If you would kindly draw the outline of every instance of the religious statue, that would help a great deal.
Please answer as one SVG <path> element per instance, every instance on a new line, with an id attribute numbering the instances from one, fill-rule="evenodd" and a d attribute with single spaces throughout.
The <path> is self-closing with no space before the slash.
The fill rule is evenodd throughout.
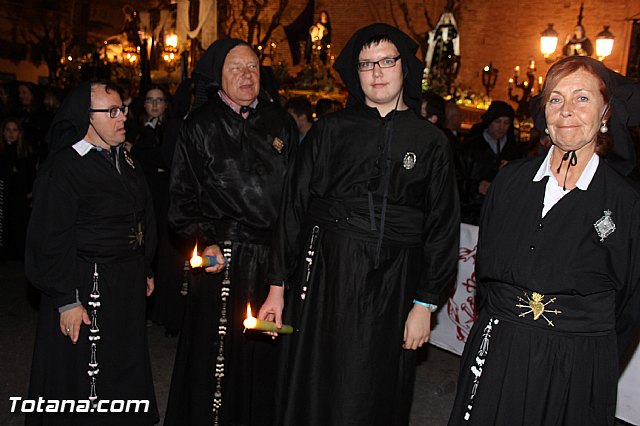
<path id="1" fill-rule="evenodd" d="M 592 56 L 594 49 L 591 41 L 587 38 L 585 34 L 584 27 L 580 24 L 575 27 L 575 31 L 573 35 L 568 35 L 566 43 L 563 48 L 563 54 L 566 56 Z"/>
<path id="2" fill-rule="evenodd" d="M 319 53 L 320 60 L 326 65 L 331 42 L 331 24 L 328 12 L 323 10 L 319 15 L 319 21 L 315 23 L 309 28 L 307 42 L 305 48 L 305 58 L 307 63 L 311 63 L 312 53 Z"/>
<path id="3" fill-rule="evenodd" d="M 446 10 L 441 16 L 435 28 L 428 33 L 428 48 L 425 60 L 424 78 L 429 81 L 440 80 L 449 88 L 457 76 L 460 62 L 460 38 L 455 19 L 452 12 Z"/>
<path id="4" fill-rule="evenodd" d="M 582 1 L 580 8 L 577 25 L 576 26 L 573 35 L 568 35 L 563 50 L 563 55 L 568 56 L 592 56 L 594 52 L 593 46 L 590 40 L 586 36 L 585 30 L 582 24 L 584 3 Z"/>

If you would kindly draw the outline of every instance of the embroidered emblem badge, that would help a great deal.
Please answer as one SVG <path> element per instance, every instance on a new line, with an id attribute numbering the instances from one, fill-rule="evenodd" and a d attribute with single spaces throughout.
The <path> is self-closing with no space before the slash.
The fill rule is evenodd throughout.
<path id="1" fill-rule="evenodd" d="M 417 160 L 416 154 L 412 152 L 407 152 L 404 157 L 403 162 L 403 167 L 407 170 L 413 169 Z"/>
<path id="2" fill-rule="evenodd" d="M 135 250 L 140 247 L 144 244 L 144 231 L 142 223 L 138 221 L 137 228 L 138 229 L 130 228 L 129 245 L 131 245 L 133 250 Z"/>
<path id="3" fill-rule="evenodd" d="M 280 138 L 276 137 L 275 137 L 272 143 L 272 145 L 274 148 L 278 153 L 282 153 L 282 151 L 284 147 L 284 143 Z"/>
<path id="4" fill-rule="evenodd" d="M 611 234 L 616 230 L 616 226 L 611 217 L 612 212 L 609 210 L 604 211 L 604 216 L 597 220 L 594 224 L 595 229 L 599 237 L 601 242 L 602 242 Z"/>
<path id="5" fill-rule="evenodd" d="M 552 313 L 557 315 L 563 312 L 556 310 L 547 310 L 545 306 L 556 301 L 555 297 L 551 299 L 547 302 L 543 304 L 544 295 L 543 295 L 534 291 L 531 297 L 525 292 L 524 293 L 526 300 L 519 296 L 518 297 L 519 302 L 515 307 L 528 309 L 528 310 L 520 313 L 517 317 L 523 317 L 531 313 L 534 320 L 538 320 L 542 316 L 547 322 L 548 326 L 554 327 L 554 323 L 543 314 L 548 313 Z"/>

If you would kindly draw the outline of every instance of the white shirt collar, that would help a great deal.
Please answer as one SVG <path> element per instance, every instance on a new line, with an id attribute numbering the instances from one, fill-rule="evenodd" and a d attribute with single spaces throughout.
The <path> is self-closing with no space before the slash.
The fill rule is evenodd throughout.
<path id="1" fill-rule="evenodd" d="M 84 156 L 95 146 L 90 143 L 84 139 L 83 139 L 73 145 L 72 146 L 74 150 L 76 150 L 80 156 Z"/>
<path id="2" fill-rule="evenodd" d="M 584 191 L 586 191 L 591 182 L 592 181 L 599 164 L 599 156 L 595 153 L 594 153 L 588 163 L 577 182 L 576 183 L 576 187 Z M 554 177 L 551 170 L 551 156 L 555 148 L 553 145 L 548 152 L 544 160 L 533 179 L 534 183 L 541 180 L 546 176 Z"/>

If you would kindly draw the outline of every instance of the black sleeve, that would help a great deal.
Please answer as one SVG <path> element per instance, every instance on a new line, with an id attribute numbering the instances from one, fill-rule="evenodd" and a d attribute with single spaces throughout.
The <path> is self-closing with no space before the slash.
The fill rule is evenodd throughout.
<path id="1" fill-rule="evenodd" d="M 216 232 L 215 227 L 211 220 L 207 220 L 201 208 L 200 195 L 203 190 L 202 185 L 204 181 L 204 163 L 202 150 L 197 147 L 202 145 L 209 135 L 205 135 L 201 126 L 192 122 L 183 126 L 176 143 L 170 179 L 170 203 L 168 217 L 170 226 L 180 238 L 186 241 L 198 240 L 208 246 L 216 242 Z"/>
<path id="2" fill-rule="evenodd" d="M 54 300 L 57 307 L 76 302 L 75 289 L 79 287 L 75 273 L 76 267 L 76 244 L 75 227 L 78 209 L 78 196 L 74 194 L 69 177 L 60 171 L 49 168 L 42 170 L 34 186 L 33 208 L 26 237 L 25 270 L 26 276 L 32 284 Z"/>

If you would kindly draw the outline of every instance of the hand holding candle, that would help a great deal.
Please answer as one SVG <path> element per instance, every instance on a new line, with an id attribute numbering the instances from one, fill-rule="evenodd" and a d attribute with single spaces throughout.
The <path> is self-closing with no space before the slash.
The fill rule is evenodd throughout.
<path id="1" fill-rule="evenodd" d="M 281 328 L 277 328 L 275 322 L 263 320 L 253 317 L 252 314 L 250 305 L 248 302 L 247 307 L 247 318 L 244 320 L 243 324 L 245 328 L 249 329 L 262 331 L 273 332 L 280 334 L 291 334 L 293 330 L 292 326 L 284 324 Z"/>
<path id="2" fill-rule="evenodd" d="M 192 268 L 204 268 L 213 267 L 219 264 L 216 256 L 207 255 L 199 256 L 197 253 L 197 243 L 194 249 L 193 254 L 190 260 L 190 264 Z"/>

